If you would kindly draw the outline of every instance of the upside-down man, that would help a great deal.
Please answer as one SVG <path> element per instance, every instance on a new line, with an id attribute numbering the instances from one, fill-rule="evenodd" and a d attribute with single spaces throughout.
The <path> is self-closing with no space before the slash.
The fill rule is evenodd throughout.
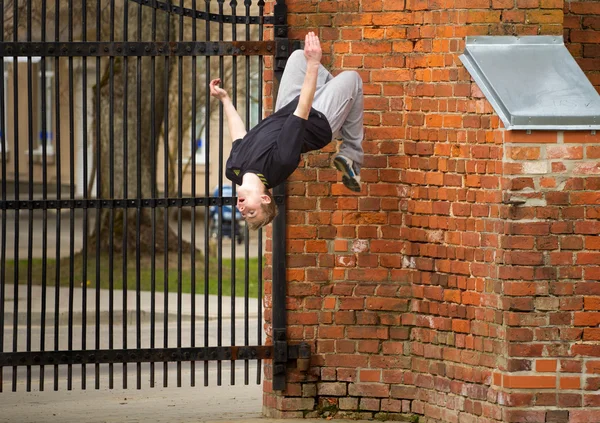
<path id="1" fill-rule="evenodd" d="M 251 229 L 257 229 L 271 222 L 276 215 L 277 209 L 269 190 L 281 183 L 297 169 L 302 153 L 323 148 L 335 137 L 341 136 L 342 140 L 339 153 L 334 160 L 334 165 L 342 174 L 342 181 L 347 188 L 355 192 L 360 192 L 360 170 L 363 160 L 363 101 L 362 80 L 356 71 L 345 71 L 334 77 L 320 64 L 322 52 L 319 40 L 314 32 L 306 34 L 304 50 L 297 50 L 290 55 L 281 80 L 274 113 L 246 133 L 244 124 L 225 90 L 219 87 L 220 79 L 210 81 L 210 94 L 222 102 L 230 134 L 233 140 L 232 150 L 226 165 L 226 176 L 239 186 L 237 190 L 237 207 Z"/>

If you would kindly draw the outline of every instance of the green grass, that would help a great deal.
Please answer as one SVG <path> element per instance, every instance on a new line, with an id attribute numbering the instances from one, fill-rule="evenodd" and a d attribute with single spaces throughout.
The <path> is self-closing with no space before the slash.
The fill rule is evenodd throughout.
<path id="1" fill-rule="evenodd" d="M 122 289 L 125 277 L 128 289 L 135 290 L 138 276 L 135 254 L 129 254 L 127 261 L 126 278 L 123 274 L 123 256 L 115 253 L 112 264 L 106 254 L 96 261 L 95 255 L 87 260 L 86 277 L 88 288 L 96 286 L 98 268 L 100 273 L 100 288 L 107 289 L 111 286 L 110 270 L 112 267 L 112 285 L 114 289 Z M 182 292 L 190 294 L 192 285 L 192 275 L 191 262 L 189 254 L 182 260 L 181 270 L 178 270 L 177 253 L 170 253 L 167 271 L 165 272 L 164 258 L 161 254 L 155 258 L 154 276 L 156 292 L 164 292 L 166 272 L 169 292 L 177 292 L 180 279 Z M 68 258 L 60 259 L 60 286 L 69 286 L 71 281 L 69 268 L 73 267 L 73 283 L 75 287 L 83 287 L 83 257 L 79 253 L 72 261 Z M 41 285 L 43 277 L 43 263 L 41 259 L 18 260 L 18 278 L 20 284 L 27 284 L 29 271 L 33 285 Z M 152 286 L 152 261 L 150 257 L 141 257 L 140 261 L 139 280 L 141 290 L 150 291 Z M 258 297 L 258 258 L 250 258 L 248 262 L 249 272 L 248 288 L 250 297 L 254 298 Z M 195 267 L 195 289 L 197 294 L 204 293 L 205 270 L 204 257 L 197 253 Z M 210 256 L 208 266 L 208 278 L 209 294 L 218 294 L 218 259 Z M 221 278 L 222 294 L 227 296 L 231 295 L 231 285 L 232 260 L 223 258 Z M 243 296 L 245 291 L 245 260 L 242 258 L 235 261 L 236 296 Z M 57 261 L 47 259 L 45 272 L 47 286 L 55 286 Z M 10 283 L 14 281 L 15 260 L 6 260 L 5 279 Z"/>

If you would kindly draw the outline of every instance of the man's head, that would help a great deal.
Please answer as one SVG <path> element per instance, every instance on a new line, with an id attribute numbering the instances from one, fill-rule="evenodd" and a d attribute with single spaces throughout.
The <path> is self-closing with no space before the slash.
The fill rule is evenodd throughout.
<path id="1" fill-rule="evenodd" d="M 274 219 L 277 214 L 277 208 L 272 196 L 268 190 L 263 184 L 262 190 L 256 189 L 247 189 L 242 186 L 239 187 L 237 195 L 237 207 L 245 220 L 250 230 L 256 230 L 268 224 Z"/>

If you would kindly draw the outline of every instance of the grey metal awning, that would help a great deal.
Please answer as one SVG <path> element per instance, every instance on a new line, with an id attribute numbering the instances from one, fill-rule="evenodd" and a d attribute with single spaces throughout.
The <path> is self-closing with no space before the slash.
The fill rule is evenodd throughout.
<path id="1" fill-rule="evenodd" d="M 467 37 L 465 52 L 459 57 L 499 116 L 507 129 L 600 130 L 600 97 L 563 43 L 562 37 L 554 36 L 479 36 Z"/>

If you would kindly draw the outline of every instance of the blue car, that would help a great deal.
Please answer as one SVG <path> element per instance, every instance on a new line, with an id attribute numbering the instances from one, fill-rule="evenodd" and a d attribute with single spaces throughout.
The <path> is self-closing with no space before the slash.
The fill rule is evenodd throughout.
<path id="1" fill-rule="evenodd" d="M 219 209 L 222 209 L 221 232 L 221 236 L 232 238 L 234 233 L 233 228 L 235 226 L 235 238 L 237 243 L 240 244 L 244 241 L 245 229 L 245 223 L 240 212 L 235 207 L 235 198 L 232 205 L 214 206 L 209 206 L 209 233 L 212 238 L 217 238 L 219 235 Z M 222 187 L 223 197 L 231 197 L 233 194 L 233 190 L 231 185 L 225 185 Z M 219 186 L 213 191 L 212 195 L 216 197 L 220 197 Z M 233 223 L 233 219 L 235 219 L 235 225 Z"/>

